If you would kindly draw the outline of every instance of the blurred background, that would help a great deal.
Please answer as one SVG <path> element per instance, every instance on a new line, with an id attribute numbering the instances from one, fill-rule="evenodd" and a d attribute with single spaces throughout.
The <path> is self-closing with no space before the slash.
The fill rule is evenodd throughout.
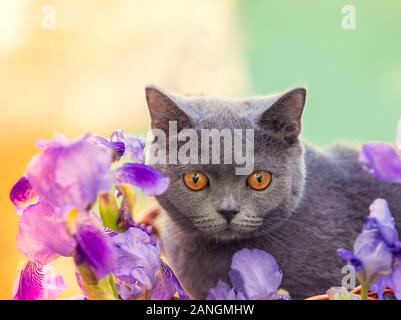
<path id="1" fill-rule="evenodd" d="M 27 163 L 36 152 L 35 142 L 38 137 L 51 138 L 57 130 L 72 138 L 88 131 L 107 136 L 115 129 L 123 129 L 131 133 L 144 134 L 150 126 L 144 95 L 144 85 L 152 83 L 174 91 L 234 97 L 275 92 L 299 84 L 307 86 L 309 93 L 304 119 L 303 138 L 322 146 L 338 141 L 361 142 L 371 140 L 393 141 L 396 124 L 401 115 L 401 3 L 397 0 L 370 1 L 356 0 L 301 0 L 168 0 L 87 0 L 0 0 L 0 7 L 0 226 L 0 299 L 10 299 L 17 266 L 24 258 L 17 252 L 15 240 L 18 226 L 18 218 L 8 198 L 9 189 L 24 171 Z M 60 259 L 54 264 L 70 286 L 60 297 L 66 298 L 79 292 L 74 280 L 73 267 L 69 259 Z M 151 200 L 141 199 L 139 209 Z"/>

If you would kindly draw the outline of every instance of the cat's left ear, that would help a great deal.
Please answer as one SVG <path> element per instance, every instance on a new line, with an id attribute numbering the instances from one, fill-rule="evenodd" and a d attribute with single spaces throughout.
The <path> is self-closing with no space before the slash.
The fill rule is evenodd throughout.
<path id="1" fill-rule="evenodd" d="M 265 111 L 264 111 L 260 117 L 259 122 L 260 127 L 283 139 L 289 143 L 294 143 L 297 139 L 301 130 L 301 119 L 306 99 L 306 89 L 302 87 L 298 87 L 279 96 L 279 98 Z"/>

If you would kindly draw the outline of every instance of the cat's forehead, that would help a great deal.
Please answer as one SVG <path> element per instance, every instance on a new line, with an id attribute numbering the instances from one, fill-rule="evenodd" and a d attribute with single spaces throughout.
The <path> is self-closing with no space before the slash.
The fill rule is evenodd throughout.
<path id="1" fill-rule="evenodd" d="M 215 128 L 219 129 L 226 128 L 245 128 L 254 127 L 256 120 L 260 114 L 271 106 L 277 99 L 277 95 L 270 95 L 261 97 L 257 96 L 239 99 L 231 99 L 215 97 L 191 96 L 193 97 L 183 96 L 174 96 L 174 99 L 177 105 L 184 110 L 187 115 L 193 120 L 193 124 L 195 128 Z"/>

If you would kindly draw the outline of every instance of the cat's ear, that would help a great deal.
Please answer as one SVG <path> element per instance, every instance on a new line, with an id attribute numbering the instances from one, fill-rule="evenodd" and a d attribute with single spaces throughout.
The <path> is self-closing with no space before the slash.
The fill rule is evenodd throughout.
<path id="1" fill-rule="evenodd" d="M 169 94 L 154 86 L 146 86 L 145 88 L 146 98 L 150 114 L 151 120 L 151 129 L 161 129 L 167 134 L 169 130 L 169 121 L 177 121 L 177 132 L 185 128 L 191 128 L 191 122 L 189 118 L 185 112 L 173 101 L 173 97 Z"/>
<path id="2" fill-rule="evenodd" d="M 301 130 L 301 119 L 306 99 L 306 89 L 302 87 L 298 87 L 287 92 L 279 96 L 277 100 L 265 111 L 261 114 L 259 121 L 259 126 L 266 130 L 290 143 L 292 143 L 296 141 Z"/>

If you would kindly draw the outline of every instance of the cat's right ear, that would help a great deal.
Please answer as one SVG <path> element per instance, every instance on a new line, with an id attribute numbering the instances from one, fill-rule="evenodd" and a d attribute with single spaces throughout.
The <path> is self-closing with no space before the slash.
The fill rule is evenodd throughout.
<path id="1" fill-rule="evenodd" d="M 169 121 L 177 121 L 177 129 L 178 133 L 182 129 L 191 127 L 191 122 L 189 118 L 186 114 L 173 100 L 171 95 L 154 86 L 146 86 L 145 89 L 146 94 L 146 98 L 149 110 L 151 119 L 151 128 L 163 130 L 167 135 L 169 131 Z"/>
<path id="2" fill-rule="evenodd" d="M 306 99 L 306 89 L 302 87 L 299 87 L 288 91 L 278 97 L 276 101 L 262 114 L 259 121 L 259 125 L 266 130 L 270 131 L 273 134 L 281 138 L 290 144 L 296 142 L 301 130 L 301 119 Z"/>

